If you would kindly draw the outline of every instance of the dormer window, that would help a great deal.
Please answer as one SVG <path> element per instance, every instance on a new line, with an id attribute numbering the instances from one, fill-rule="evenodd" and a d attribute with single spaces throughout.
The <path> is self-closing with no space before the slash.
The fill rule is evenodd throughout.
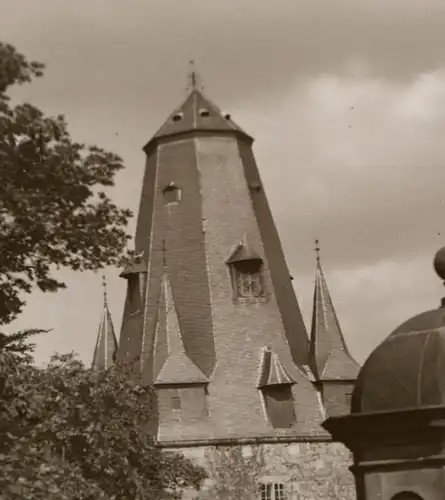
<path id="1" fill-rule="evenodd" d="M 264 297 L 264 291 L 262 275 L 262 262 L 254 260 L 245 260 L 240 262 L 236 262 L 231 265 L 232 269 L 232 278 L 235 294 L 237 298 L 255 298 Z"/>
<path id="2" fill-rule="evenodd" d="M 181 121 L 183 118 L 183 113 L 181 112 L 179 113 L 177 113 L 173 115 L 172 120 L 172 121 L 176 123 Z"/>
<path id="3" fill-rule="evenodd" d="M 269 421 L 273 428 L 289 428 L 295 423 L 296 419 L 291 385 L 284 385 L 267 386 L 262 389 L 265 405 Z"/>
<path id="4" fill-rule="evenodd" d="M 165 204 L 168 205 L 178 203 L 181 201 L 181 196 L 182 194 L 181 189 L 172 182 L 165 187 L 163 191 Z"/>
<path id="5" fill-rule="evenodd" d="M 209 117 L 210 115 L 209 111 L 207 109 L 203 108 L 202 108 L 200 109 L 199 110 L 199 115 L 202 117 Z"/>
<path id="6" fill-rule="evenodd" d="M 265 296 L 263 277 L 263 262 L 260 256 L 250 248 L 246 240 L 238 245 L 230 257 L 226 262 L 229 266 L 231 275 L 232 285 L 235 301 L 236 299 L 245 300 L 257 300 Z"/>
<path id="7" fill-rule="evenodd" d="M 269 348 L 265 348 L 262 353 L 260 368 L 260 375 L 257 387 L 261 390 L 264 403 L 268 419 L 273 428 L 289 428 L 295 423 L 296 419 L 292 390 L 293 380 L 281 362 L 277 355 Z"/>

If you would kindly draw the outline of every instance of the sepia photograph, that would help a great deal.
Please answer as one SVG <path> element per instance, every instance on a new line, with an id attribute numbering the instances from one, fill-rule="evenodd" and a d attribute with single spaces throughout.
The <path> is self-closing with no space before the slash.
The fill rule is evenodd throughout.
<path id="1" fill-rule="evenodd" d="M 444 500 L 445 490 L 445 1 L 433 0 L 0 0 L 0 500 Z"/>

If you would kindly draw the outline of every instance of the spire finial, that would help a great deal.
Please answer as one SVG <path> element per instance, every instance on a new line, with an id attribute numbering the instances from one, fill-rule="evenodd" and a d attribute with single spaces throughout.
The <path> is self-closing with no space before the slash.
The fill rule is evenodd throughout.
<path id="1" fill-rule="evenodd" d="M 102 275 L 102 276 L 103 298 L 104 296 L 104 306 L 106 307 L 108 306 L 107 297 L 107 282 L 106 277 L 104 272 Z"/>
<path id="2" fill-rule="evenodd" d="M 319 241 L 317 238 L 315 241 L 315 247 L 314 249 L 316 253 L 316 257 L 317 265 L 320 265 L 320 246 Z"/>
<path id="3" fill-rule="evenodd" d="M 200 85 L 200 81 L 199 74 L 197 73 L 194 60 L 190 60 L 189 63 L 188 85 L 188 92 L 192 92 L 198 89 L 198 88 L 203 89 L 202 85 Z"/>
<path id="4" fill-rule="evenodd" d="M 163 239 L 162 242 L 162 258 L 164 273 L 166 269 L 167 268 L 166 253 L 166 248 L 165 239 Z"/>

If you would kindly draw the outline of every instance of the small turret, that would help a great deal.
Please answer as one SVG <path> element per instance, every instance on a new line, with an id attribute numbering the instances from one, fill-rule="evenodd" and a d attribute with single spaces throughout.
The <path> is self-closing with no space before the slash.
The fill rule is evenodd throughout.
<path id="1" fill-rule="evenodd" d="M 328 288 L 325 276 L 320 262 L 319 243 L 316 239 L 316 248 L 317 258 L 310 345 L 310 364 L 315 376 L 317 385 L 322 394 L 327 413 L 348 413 L 350 396 L 359 370 L 359 366 L 350 353 L 347 347 Z"/>
<path id="2" fill-rule="evenodd" d="M 104 300 L 103 311 L 98 333 L 96 345 L 94 352 L 92 364 L 92 368 L 96 370 L 109 368 L 112 364 L 114 362 L 118 346 L 110 311 L 109 311 L 107 299 L 106 280 L 104 275 L 103 278 L 103 294 Z"/>

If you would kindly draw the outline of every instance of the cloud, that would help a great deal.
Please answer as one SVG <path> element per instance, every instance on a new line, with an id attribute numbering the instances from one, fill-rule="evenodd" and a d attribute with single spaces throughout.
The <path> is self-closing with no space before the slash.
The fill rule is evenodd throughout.
<path id="1" fill-rule="evenodd" d="M 265 187 L 282 240 L 306 323 L 310 327 L 314 269 L 313 239 L 321 238 L 322 260 L 344 332 L 354 354 L 361 362 L 373 347 L 405 319 L 426 309 L 436 307 L 441 295 L 441 284 L 432 271 L 431 262 L 435 252 L 443 243 L 444 176 L 443 172 L 444 154 L 441 131 L 445 116 L 445 74 L 439 69 L 405 82 L 384 79 L 327 74 L 303 80 L 296 78 L 289 95 L 273 96 L 231 111 L 235 120 L 256 138 L 255 152 Z M 100 307 L 100 284 L 97 276 L 69 274 L 70 288 L 61 295 L 33 298 L 28 313 L 49 308 L 51 321 L 57 325 L 50 344 L 79 350 L 86 360 L 92 352 Z M 131 166 L 122 176 L 116 188 L 116 199 L 136 210 L 143 166 L 143 156 L 136 156 L 141 136 L 140 130 L 134 138 L 124 140 L 120 152 Z M 111 304 L 116 325 L 120 325 L 124 288 L 117 276 L 110 283 Z M 112 147 L 116 137 L 113 131 L 113 120 L 107 119 L 100 128 L 100 144 Z M 76 334 L 68 338 L 65 333 L 71 331 L 70 316 L 79 318 Z M 70 303 L 70 313 L 55 315 L 55 311 L 64 311 L 63 303 Z M 50 347 L 46 340 L 39 355 L 42 360 Z M 79 297 L 91 304 L 91 311 L 85 311 Z M 142 113 L 134 117 L 133 127 L 141 120 Z M 83 122 L 79 118 L 79 134 Z"/>
<path id="2" fill-rule="evenodd" d="M 25 9 L 17 9 L 15 0 L 3 0 L 1 25 L 3 37 L 19 43 L 27 52 L 48 62 L 54 92 L 62 97 L 65 85 L 71 85 L 71 98 L 106 106 L 121 106 L 120 101 L 109 102 L 109 94 L 125 94 L 125 106 L 139 106 L 144 102 L 150 114 L 159 109 L 165 115 L 172 94 L 180 96 L 180 88 L 184 85 L 188 59 L 196 59 L 207 87 L 215 97 L 223 96 L 234 104 L 268 93 L 284 93 L 297 75 L 302 77 L 328 72 L 347 74 L 363 70 L 353 61 L 366 61 L 367 71 L 378 77 L 393 79 L 408 79 L 419 73 L 432 70 L 438 63 L 445 61 L 443 18 L 445 14 L 445 3 L 441 0 L 360 0 L 337 0 L 333 3 L 322 0 L 279 0 L 275 2 L 259 2 L 255 0 L 229 0 L 209 2 L 205 0 L 146 2 L 139 0 L 95 0 L 94 4 L 87 0 L 79 0 L 68 4 L 53 0 L 28 2 Z M 128 78 L 122 87 L 123 75 Z"/>
<path id="3" fill-rule="evenodd" d="M 257 138 L 256 148 L 260 169 L 286 249 L 291 267 L 307 266 L 307 260 L 300 257 L 309 255 L 308 242 L 319 236 L 332 264 L 345 269 L 397 257 L 414 256 L 438 246 L 444 237 L 443 216 L 445 197 L 443 190 L 445 155 L 441 131 L 445 122 L 445 73 L 439 69 L 434 72 L 422 74 L 409 82 L 397 82 L 381 79 L 358 78 L 327 74 L 295 83 L 292 93 L 281 100 L 271 101 L 257 110 L 249 108 L 242 111 L 242 125 Z"/>
<path id="4" fill-rule="evenodd" d="M 328 284 L 341 326 L 351 351 L 361 364 L 372 350 L 398 326 L 413 316 L 425 311 L 438 307 L 443 291 L 439 278 L 434 280 L 431 262 L 432 258 L 428 255 L 414 258 L 383 261 L 377 264 L 360 266 L 346 271 L 342 269 L 336 270 L 329 266 L 325 266 Z M 305 292 L 299 296 L 304 318 L 310 318 L 312 303 L 307 291 L 313 288 L 313 276 L 304 274 L 298 277 L 296 288 Z"/>
<path id="5" fill-rule="evenodd" d="M 443 28 L 444 0 L 335 0 L 279 0 L 270 3 L 253 0 L 202 0 L 145 2 L 141 0 L 105 0 L 66 2 L 55 0 L 26 2 L 26 8 L 17 8 L 17 0 L 2 0 L 1 36 L 27 55 L 47 63 L 46 78 L 18 90 L 16 96 L 41 106 L 46 113 L 65 113 L 75 140 L 97 143 L 122 155 L 128 167 L 119 177 L 114 194 L 116 202 L 137 210 L 144 159 L 140 148 L 185 96 L 187 61 L 195 57 L 208 95 L 231 113 L 239 124 L 256 138 L 255 153 L 305 315 L 309 321 L 314 272 L 313 240 L 318 236 L 322 246 L 322 257 L 343 328 L 355 354 L 361 360 L 378 341 L 408 316 L 437 305 L 440 284 L 431 271 L 432 255 L 443 242 L 444 184 L 444 154 L 442 132 L 445 121 L 445 32 Z M 34 294 L 24 315 L 14 327 L 55 327 L 55 331 L 39 341 L 38 359 L 44 359 L 54 349 L 79 351 L 84 359 L 91 358 L 101 307 L 100 279 L 94 275 L 65 273 L 69 289 L 56 295 Z M 120 278 L 110 276 L 110 303 L 118 331 L 125 290 Z"/>

